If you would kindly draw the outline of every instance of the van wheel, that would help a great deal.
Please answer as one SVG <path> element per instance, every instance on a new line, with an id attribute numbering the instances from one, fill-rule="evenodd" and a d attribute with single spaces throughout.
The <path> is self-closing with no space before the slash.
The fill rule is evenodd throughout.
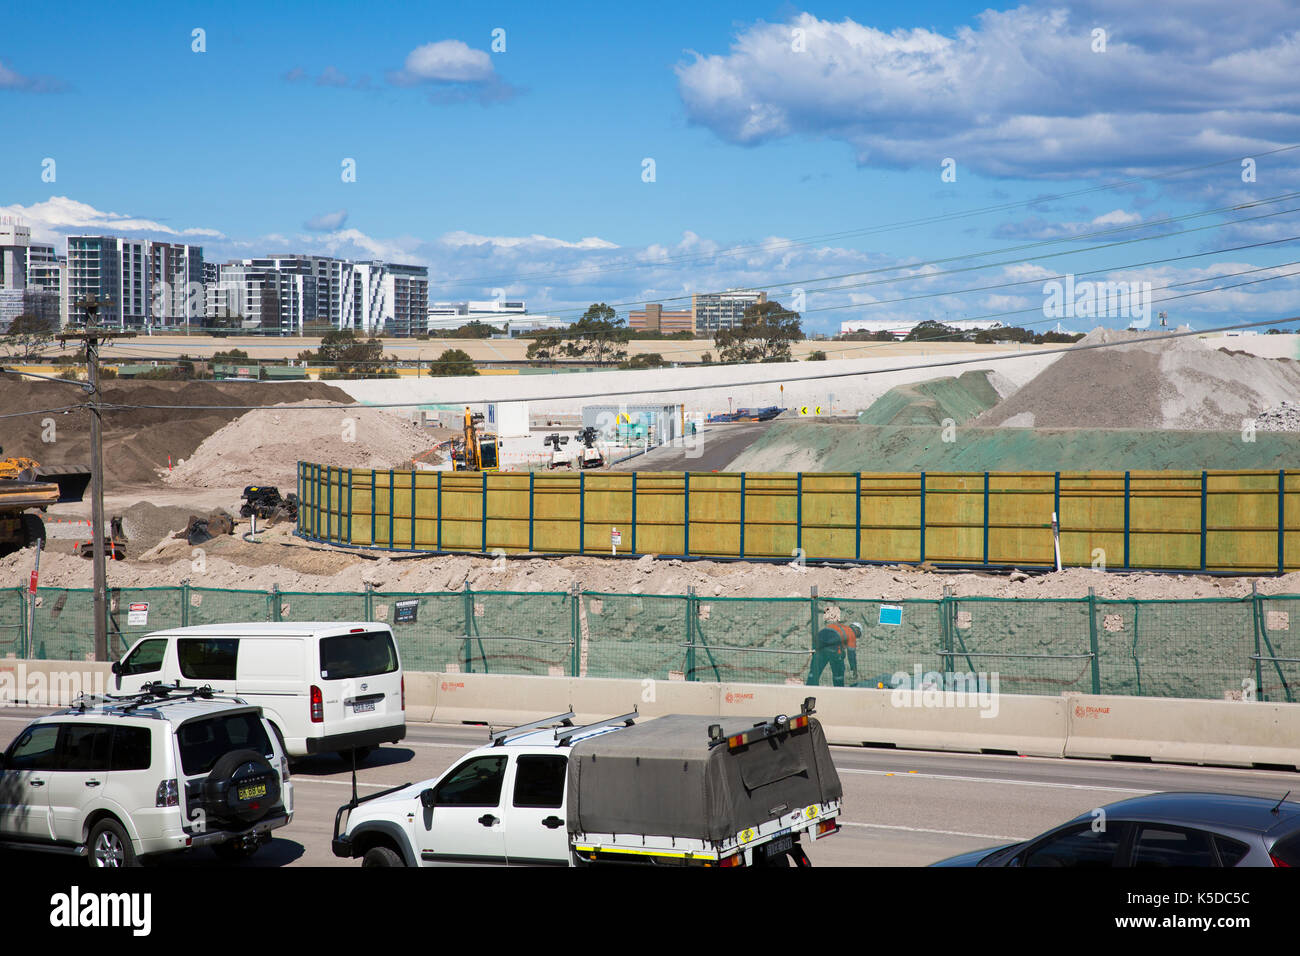
<path id="1" fill-rule="evenodd" d="M 351 766 L 353 761 L 354 754 L 357 766 L 361 766 L 374 750 L 373 747 L 365 746 L 337 752 L 339 756 L 347 766 Z"/>
<path id="2" fill-rule="evenodd" d="M 362 867 L 400 867 L 406 865 L 398 853 L 389 847 L 385 846 L 374 846 L 364 854 Z"/>
<path id="3" fill-rule="evenodd" d="M 113 819 L 105 819 L 98 822 L 91 830 L 87 844 L 89 865 L 95 868 L 103 867 L 112 868 L 135 867 L 138 863 L 131 839 L 123 827 Z"/>

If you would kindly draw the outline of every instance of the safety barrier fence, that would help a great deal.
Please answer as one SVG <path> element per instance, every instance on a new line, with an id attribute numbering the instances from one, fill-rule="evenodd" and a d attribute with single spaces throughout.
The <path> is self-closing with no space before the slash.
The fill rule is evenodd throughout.
<path id="1" fill-rule="evenodd" d="M 380 621 L 392 624 L 407 671 L 801 685 L 808 679 L 816 634 L 830 622 L 862 622 L 864 633 L 845 681 L 862 687 L 893 686 L 901 672 L 910 686 L 945 686 L 977 674 L 978 686 L 1008 694 L 1054 695 L 1076 693 L 1160 697 L 1296 701 L 1300 687 L 1300 594 L 1188 600 L 1022 599 L 950 597 L 892 602 L 834 597 L 739 598 L 623 593 L 473 591 L 399 593 L 373 590 L 340 593 L 227 590 L 183 585 L 177 587 L 112 589 L 108 602 L 110 654 L 116 658 L 144 634 L 171 627 L 228 622 L 277 621 Z M 41 588 L 33 601 L 24 589 L 0 590 L 0 656 L 85 661 L 93 654 L 93 597 L 91 589 Z M 829 685 L 833 671 L 826 666 L 816 678 Z"/>
<path id="2" fill-rule="evenodd" d="M 940 566 L 1054 568 L 1058 538 L 1062 565 L 1118 570 L 1173 570 L 1228 574 L 1275 573 L 1300 568 L 1300 471 L 936 473 L 650 473 L 568 472 L 549 474 L 367 470 L 298 463 L 299 537 L 345 546 L 424 552 L 609 554 L 651 554 L 689 558 L 931 564 Z"/>

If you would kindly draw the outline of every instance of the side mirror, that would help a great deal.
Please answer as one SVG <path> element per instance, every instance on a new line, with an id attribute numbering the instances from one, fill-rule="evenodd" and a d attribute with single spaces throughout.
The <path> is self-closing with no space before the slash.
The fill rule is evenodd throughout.
<path id="1" fill-rule="evenodd" d="M 433 811 L 435 804 L 435 793 L 433 789 L 426 789 L 421 792 L 420 797 L 422 806 L 427 810 Z"/>
<path id="2" fill-rule="evenodd" d="M 120 661 L 114 660 L 111 664 L 110 669 L 112 674 L 119 676 L 121 675 L 121 665 Z"/>

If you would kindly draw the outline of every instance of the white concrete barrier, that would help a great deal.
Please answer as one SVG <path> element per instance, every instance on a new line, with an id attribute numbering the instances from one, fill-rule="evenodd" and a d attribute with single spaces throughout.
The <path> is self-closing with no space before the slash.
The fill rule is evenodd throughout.
<path id="1" fill-rule="evenodd" d="M 1161 762 L 1247 766 L 1261 764 L 1300 767 L 1300 704 L 1262 702 L 1198 700 L 1116 696 L 1065 695 L 1067 732 L 1065 755 L 1069 757 L 1101 758 L 1138 757 Z"/>

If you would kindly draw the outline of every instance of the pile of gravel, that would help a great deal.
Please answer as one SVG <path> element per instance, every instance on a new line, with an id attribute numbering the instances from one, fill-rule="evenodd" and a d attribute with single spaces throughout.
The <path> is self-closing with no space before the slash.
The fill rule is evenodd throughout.
<path id="1" fill-rule="evenodd" d="M 1255 418 L 1254 422 L 1256 431 L 1286 432 L 1300 431 L 1300 402 L 1284 401 L 1279 404 L 1267 409 Z"/>

